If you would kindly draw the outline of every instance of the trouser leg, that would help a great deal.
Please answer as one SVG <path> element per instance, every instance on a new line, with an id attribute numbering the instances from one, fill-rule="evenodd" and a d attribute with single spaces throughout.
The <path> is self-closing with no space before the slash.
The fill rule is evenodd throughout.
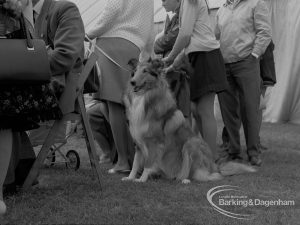
<path id="1" fill-rule="evenodd" d="M 228 134 L 229 146 L 229 154 L 239 154 L 240 152 L 240 136 L 239 132 L 240 128 L 239 102 L 237 86 L 236 82 L 233 75 L 231 71 L 230 65 L 226 65 L 226 73 L 229 86 L 226 90 L 218 94 L 218 96 L 220 107 L 222 118 Z"/>
<path id="2" fill-rule="evenodd" d="M 110 124 L 118 155 L 118 158 L 117 165 L 123 167 L 129 167 L 128 162 L 132 163 L 134 154 L 134 146 L 133 141 L 130 134 L 126 120 L 125 109 L 123 105 L 116 103 L 108 101 L 107 100 L 109 122 Z"/>
<path id="3" fill-rule="evenodd" d="M 235 79 L 238 85 L 239 97 L 240 97 L 241 117 L 244 130 L 247 148 L 247 152 L 248 156 L 257 156 L 259 153 L 258 147 L 259 135 L 259 110 L 260 92 L 261 94 L 260 86 L 259 61 L 250 56 L 236 65 L 234 69 Z"/>
<path id="4" fill-rule="evenodd" d="M 87 110 L 87 112 L 92 131 L 96 141 L 100 147 L 103 153 L 104 154 L 100 157 L 105 157 L 105 158 L 110 156 L 113 143 L 111 143 L 111 138 L 113 137 L 109 137 L 111 134 L 111 132 L 109 124 L 106 120 L 101 110 L 101 106 L 102 102 L 98 101 Z"/>

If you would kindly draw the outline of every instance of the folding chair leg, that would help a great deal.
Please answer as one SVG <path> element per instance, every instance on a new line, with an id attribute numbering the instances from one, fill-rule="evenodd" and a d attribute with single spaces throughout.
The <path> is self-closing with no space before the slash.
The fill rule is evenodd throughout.
<path id="1" fill-rule="evenodd" d="M 97 176 L 99 183 L 100 184 L 101 184 L 100 181 L 101 177 L 100 176 L 100 168 L 97 155 L 96 153 L 96 149 L 94 140 L 90 125 L 87 116 L 85 106 L 82 95 L 79 95 L 77 99 L 78 99 L 79 107 L 82 120 L 83 127 L 85 131 L 85 138 L 87 149 L 88 151 L 91 164 L 92 167 Z"/>
<path id="2" fill-rule="evenodd" d="M 37 177 L 40 169 L 46 158 L 49 152 L 50 148 L 54 143 L 55 137 L 59 130 L 59 128 L 63 122 L 62 120 L 59 120 L 55 121 L 47 136 L 45 141 L 40 151 L 37 156 L 36 160 L 35 160 L 33 165 L 22 187 L 24 191 L 25 190 L 28 190 L 32 185 L 32 184 Z"/>

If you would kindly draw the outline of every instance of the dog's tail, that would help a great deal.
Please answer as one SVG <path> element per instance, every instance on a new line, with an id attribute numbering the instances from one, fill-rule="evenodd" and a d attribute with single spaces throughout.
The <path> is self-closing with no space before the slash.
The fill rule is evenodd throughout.
<path id="1" fill-rule="evenodd" d="M 219 166 L 219 170 L 222 176 L 228 176 L 240 174 L 247 173 L 253 173 L 258 171 L 253 167 L 252 166 L 241 163 L 231 161 L 229 162 L 224 163 Z"/>
<path id="2" fill-rule="evenodd" d="M 195 170 L 193 175 L 193 179 L 199 181 L 215 181 L 223 179 L 223 176 L 219 173 L 217 172 L 211 173 L 206 169 L 199 169 Z"/>

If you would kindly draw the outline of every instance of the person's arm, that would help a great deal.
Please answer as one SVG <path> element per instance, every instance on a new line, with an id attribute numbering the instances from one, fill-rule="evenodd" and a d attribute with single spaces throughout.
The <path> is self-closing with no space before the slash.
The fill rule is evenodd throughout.
<path id="1" fill-rule="evenodd" d="M 155 36 L 154 41 L 154 53 L 156 54 L 160 54 L 164 53 L 164 49 L 159 45 L 157 44 L 160 42 L 156 42 L 164 35 L 164 30 L 161 30 L 163 31 L 159 33 Z"/>
<path id="2" fill-rule="evenodd" d="M 99 37 L 112 27 L 114 24 L 115 19 L 117 18 L 119 13 L 123 13 L 119 11 L 121 11 L 121 4 L 123 4 L 122 1 L 118 0 L 110 0 L 106 2 L 106 5 L 102 12 L 98 21 L 93 28 L 92 28 L 87 32 L 87 36 L 91 39 L 93 39 Z"/>
<path id="3" fill-rule="evenodd" d="M 269 11 L 266 4 L 263 0 L 260 0 L 257 5 L 254 11 L 254 23 L 256 31 L 256 36 L 253 49 L 251 54 L 257 58 L 261 56 L 265 51 L 267 47 L 271 41 L 271 24 L 270 20 Z"/>
<path id="4" fill-rule="evenodd" d="M 196 21 L 197 9 L 196 5 L 194 5 L 198 3 L 192 3 L 188 0 L 183 0 L 182 6 L 181 24 L 180 24 L 178 36 L 172 50 L 168 56 L 164 61 L 168 64 L 171 64 L 177 56 L 184 48 L 188 46 L 194 27 Z"/>
<path id="5" fill-rule="evenodd" d="M 78 58 L 82 58 L 82 51 L 84 44 L 84 37 L 85 35 L 83 22 L 81 16 L 77 7 L 74 3 L 69 3 L 60 9 L 59 13 L 57 14 L 58 18 L 57 20 L 58 24 L 56 32 L 54 37 L 53 44 L 53 49 L 49 50 L 48 54 L 52 75 L 60 75 L 70 71 L 75 64 Z"/>
<path id="6" fill-rule="evenodd" d="M 215 31 L 215 35 L 217 40 L 220 40 L 221 30 L 220 32 L 219 24 L 218 19 L 219 21 L 219 10 L 216 15 L 216 20 Z"/>
<path id="7" fill-rule="evenodd" d="M 139 61 L 141 62 L 146 61 L 151 57 L 153 49 L 154 41 L 155 37 L 154 32 L 154 3 L 150 6 L 152 6 L 152 9 L 148 8 L 153 12 L 150 17 L 151 18 L 149 18 L 151 22 L 150 23 L 149 31 L 148 35 L 149 35 L 145 45 L 141 51 L 140 55 L 139 56 Z"/>
<path id="8" fill-rule="evenodd" d="M 154 46 L 154 51 L 156 54 L 160 54 L 162 53 L 171 51 L 173 47 L 175 42 L 178 35 L 179 29 L 178 19 L 177 19 L 177 25 L 176 23 L 172 26 L 170 30 L 166 30 L 164 34 L 160 37 L 156 39 Z M 176 21 L 170 21 L 172 22 L 176 22 Z M 175 19 L 174 17 L 173 19 Z"/>

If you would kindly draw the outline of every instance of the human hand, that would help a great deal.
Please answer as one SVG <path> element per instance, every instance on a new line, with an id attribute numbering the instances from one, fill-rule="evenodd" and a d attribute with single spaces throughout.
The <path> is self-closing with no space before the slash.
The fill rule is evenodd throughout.
<path id="1" fill-rule="evenodd" d="M 168 66 L 169 66 L 173 63 L 174 59 L 175 58 L 172 58 L 168 56 L 162 59 L 162 61 Z"/>
<path id="2" fill-rule="evenodd" d="M 163 69 L 163 72 L 166 73 L 172 72 L 176 70 L 173 65 L 172 63 L 171 65 Z"/>

